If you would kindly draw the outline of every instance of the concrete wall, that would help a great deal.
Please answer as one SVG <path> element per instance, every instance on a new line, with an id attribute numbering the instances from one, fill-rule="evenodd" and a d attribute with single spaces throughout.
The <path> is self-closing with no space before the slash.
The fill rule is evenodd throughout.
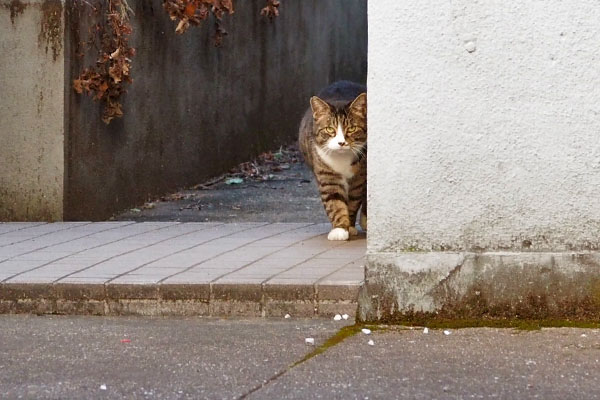
<path id="1" fill-rule="evenodd" d="M 0 221 L 11 220 L 61 220 L 63 215 L 63 182 L 64 160 L 63 154 L 64 122 L 63 106 L 64 92 L 64 62 L 62 42 L 64 25 L 62 1 L 44 1 L 38 0 L 24 1 L 0 0 L 0 90 Z"/>
<path id="2" fill-rule="evenodd" d="M 174 33 L 175 26 L 163 10 L 161 0 L 129 0 L 134 11 L 132 44 L 137 50 L 132 72 L 134 82 L 124 100 L 125 117 L 106 126 L 100 120 L 101 108 L 88 98 L 77 95 L 68 86 L 85 62 L 78 55 L 77 43 L 87 37 L 88 27 L 97 20 L 83 1 L 70 6 L 67 19 L 69 28 L 66 49 L 69 71 L 66 86 L 68 108 L 65 219 L 105 219 L 114 213 L 176 188 L 197 183 L 261 152 L 294 140 L 299 122 L 311 95 L 330 82 L 339 79 L 349 79 L 361 82 L 366 79 L 366 0 L 287 0 L 282 3 L 280 17 L 270 22 L 259 15 L 263 0 L 236 1 L 236 13 L 223 21 L 228 34 L 221 49 L 212 44 L 212 22 L 190 29 L 181 37 Z"/>
<path id="3" fill-rule="evenodd" d="M 596 1 L 563 2 L 558 0 L 505 2 L 460 0 L 450 2 L 378 0 L 369 4 L 369 194 L 368 285 L 363 297 L 363 316 L 369 319 L 389 317 L 395 313 L 438 312 L 453 310 L 446 315 L 518 315 L 523 306 L 534 314 L 545 306 L 550 315 L 569 315 L 572 305 L 586 303 L 590 313 L 599 307 L 594 278 L 599 271 L 598 257 L 582 254 L 600 247 L 600 151 L 598 131 L 600 120 L 600 70 L 596 66 L 600 53 L 600 7 Z"/>

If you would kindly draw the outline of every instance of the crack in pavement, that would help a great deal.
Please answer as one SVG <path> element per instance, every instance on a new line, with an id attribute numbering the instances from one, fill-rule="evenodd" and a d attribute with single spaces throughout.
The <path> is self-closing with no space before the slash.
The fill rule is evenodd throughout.
<path id="1" fill-rule="evenodd" d="M 347 339 L 359 333 L 362 329 L 367 327 L 373 331 L 382 329 L 381 327 L 356 323 L 356 324 L 343 327 L 327 339 L 323 343 L 307 354 L 302 358 L 286 367 L 258 385 L 257 385 L 237 398 L 237 400 L 245 399 L 252 394 L 262 389 L 296 367 L 323 353 L 329 349 L 338 345 L 345 341 Z"/>

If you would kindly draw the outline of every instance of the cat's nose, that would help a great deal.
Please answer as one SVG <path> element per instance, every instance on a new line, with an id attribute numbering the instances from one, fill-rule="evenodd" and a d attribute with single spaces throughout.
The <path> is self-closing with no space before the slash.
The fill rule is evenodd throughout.
<path id="1" fill-rule="evenodd" d="M 338 142 L 338 143 L 340 147 L 344 147 L 346 144 L 346 142 Z"/>

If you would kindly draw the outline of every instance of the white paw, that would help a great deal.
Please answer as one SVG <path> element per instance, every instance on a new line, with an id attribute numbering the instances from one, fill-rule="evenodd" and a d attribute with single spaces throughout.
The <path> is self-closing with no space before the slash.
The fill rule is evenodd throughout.
<path id="1" fill-rule="evenodd" d="M 335 241 L 337 241 L 348 240 L 349 236 L 349 232 L 346 230 L 342 228 L 333 228 L 328 235 L 328 240 Z"/>
<path id="2" fill-rule="evenodd" d="M 358 235 L 358 231 L 357 230 L 355 227 L 349 227 L 349 230 L 348 231 L 350 236 L 354 236 Z"/>
<path id="3" fill-rule="evenodd" d="M 364 231 L 367 231 L 367 216 L 361 213 L 359 224 Z"/>

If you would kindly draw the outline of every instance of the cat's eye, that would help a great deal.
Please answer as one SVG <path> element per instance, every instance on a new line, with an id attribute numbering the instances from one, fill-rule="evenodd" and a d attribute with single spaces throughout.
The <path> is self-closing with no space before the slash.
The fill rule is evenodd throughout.
<path id="1" fill-rule="evenodd" d="M 336 130 L 332 127 L 326 127 L 325 130 L 328 134 L 335 134 Z"/>
<path id="2" fill-rule="evenodd" d="M 351 127 L 347 128 L 347 133 L 352 133 L 356 132 L 358 128 L 355 126 L 349 126 Z"/>

